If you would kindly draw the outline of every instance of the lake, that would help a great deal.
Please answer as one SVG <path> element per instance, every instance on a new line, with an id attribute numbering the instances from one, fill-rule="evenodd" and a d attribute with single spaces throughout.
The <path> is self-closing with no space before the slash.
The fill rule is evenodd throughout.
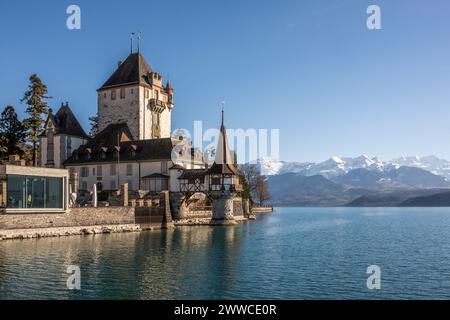
<path id="1" fill-rule="evenodd" d="M 0 299 L 239 299 L 450 299 L 450 208 L 277 208 L 275 213 L 259 215 L 257 220 L 233 227 L 186 227 L 165 231 L 58 238 L 0 242 Z M 81 271 L 81 291 L 67 290 L 66 282 L 69 275 L 66 271 L 69 265 L 78 265 Z M 367 289 L 367 267 L 377 265 L 381 270 L 381 290 Z"/>

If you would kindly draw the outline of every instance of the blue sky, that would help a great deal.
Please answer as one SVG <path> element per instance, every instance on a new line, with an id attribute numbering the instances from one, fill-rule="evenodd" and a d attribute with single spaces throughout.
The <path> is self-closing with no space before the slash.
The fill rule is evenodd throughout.
<path id="1" fill-rule="evenodd" d="M 175 89 L 175 111 L 173 115 L 173 126 L 191 129 L 194 120 L 204 120 L 204 127 L 217 127 L 220 116 L 219 101 L 225 96 L 228 128 L 280 128 L 280 157 L 288 161 L 322 161 L 333 155 L 352 156 L 363 154 L 388 159 L 403 155 L 435 155 L 450 159 L 450 2 L 445 0 L 422 1 L 338 0 L 257 1 L 253 0 L 231 1 L 198 0 L 186 1 L 38 1 L 0 1 L 0 107 L 10 104 L 15 105 L 21 117 L 25 108 L 19 101 L 27 87 L 29 75 L 36 72 L 49 87 L 50 105 L 55 109 L 64 101 L 68 101 L 84 127 L 88 130 L 88 117 L 96 112 L 96 91 L 113 71 L 119 60 L 124 60 L 129 52 L 129 33 L 140 30 L 143 34 L 142 52 L 151 66 L 167 79 L 168 74 Z M 66 7 L 71 4 L 80 5 L 82 14 L 82 30 L 66 29 Z M 368 4 L 379 4 L 382 15 L 382 30 L 369 31 L 366 26 Z"/>

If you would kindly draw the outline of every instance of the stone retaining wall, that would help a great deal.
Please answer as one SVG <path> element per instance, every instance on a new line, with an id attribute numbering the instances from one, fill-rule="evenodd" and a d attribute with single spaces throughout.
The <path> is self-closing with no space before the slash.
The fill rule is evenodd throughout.
<path id="1" fill-rule="evenodd" d="M 61 227 L 95 226 L 106 225 L 135 224 L 135 215 L 134 208 L 126 207 L 113 207 L 95 208 L 88 207 L 84 208 L 73 208 L 69 213 L 61 214 L 31 214 L 9 215 L 11 214 L 0 215 L 0 230 L 25 229 L 54 228 Z"/>

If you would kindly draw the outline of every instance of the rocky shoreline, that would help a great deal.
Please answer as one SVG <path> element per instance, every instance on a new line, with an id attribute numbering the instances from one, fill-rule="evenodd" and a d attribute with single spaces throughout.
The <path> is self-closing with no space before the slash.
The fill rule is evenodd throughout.
<path id="1" fill-rule="evenodd" d="M 15 240 L 36 239 L 50 237 L 56 237 L 79 236 L 103 234 L 122 233 L 140 232 L 148 230 L 158 230 L 184 226 L 211 226 L 211 218 L 191 218 L 176 221 L 173 225 L 159 226 L 145 226 L 134 224 L 104 225 L 88 226 L 55 227 L 22 229 L 12 229 L 0 230 L 0 241 L 7 240 Z M 245 222 L 252 219 L 243 218 L 241 219 L 236 219 L 236 224 Z"/>
<path id="2" fill-rule="evenodd" d="M 0 241 L 5 240 L 15 240 L 34 239 L 48 237 L 60 237 L 82 235 L 108 234 L 113 233 L 120 233 L 139 232 L 143 230 L 140 225 L 130 224 L 125 224 L 123 225 L 113 225 L 93 226 L 71 227 L 54 227 L 50 228 L 28 229 L 22 229 L 0 230 Z"/>

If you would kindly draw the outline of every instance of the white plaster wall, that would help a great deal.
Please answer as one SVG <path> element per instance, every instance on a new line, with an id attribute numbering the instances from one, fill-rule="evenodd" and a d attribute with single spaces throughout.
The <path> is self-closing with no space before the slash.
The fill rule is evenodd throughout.
<path id="1" fill-rule="evenodd" d="M 153 89 L 141 86 L 140 89 L 140 101 L 142 101 L 140 113 L 141 118 L 140 125 L 140 132 L 142 139 L 153 139 L 152 132 L 152 113 L 149 107 L 149 100 L 156 98 L 156 90 L 160 90 L 159 96 L 159 100 L 167 102 L 167 94 L 160 88 L 156 89 L 156 87 Z M 165 109 L 160 116 L 161 138 L 166 138 L 170 137 L 171 133 L 171 110 Z M 145 90 L 149 90 L 148 98 L 145 97 Z"/>
<path id="2" fill-rule="evenodd" d="M 183 172 L 178 170 L 172 169 L 174 170 L 170 170 L 169 189 L 172 192 L 180 192 L 180 182 L 178 179 L 178 178 L 182 173 Z"/>
<path id="3" fill-rule="evenodd" d="M 61 136 L 57 135 L 55 135 L 54 138 L 54 158 L 55 168 L 61 168 L 61 156 L 60 149 Z"/>
<path id="4" fill-rule="evenodd" d="M 169 138 L 171 135 L 171 111 L 167 108 L 162 112 L 160 121 L 161 131 L 161 137 L 164 138 Z"/>
<path id="5" fill-rule="evenodd" d="M 134 191 L 139 190 L 139 182 L 142 177 L 155 173 L 161 173 L 161 161 L 156 161 L 152 162 L 141 162 L 141 175 L 139 176 L 139 162 L 120 163 L 120 167 L 116 165 L 116 175 L 111 176 L 110 171 L 111 163 L 102 163 L 102 180 L 97 180 L 98 172 L 97 164 L 91 164 L 76 166 L 67 166 L 68 169 L 75 168 L 79 175 L 80 189 L 83 181 L 86 181 L 88 189 L 92 188 L 92 186 L 98 182 L 102 182 L 104 190 L 109 190 L 111 181 L 117 181 L 117 177 L 117 173 L 119 173 L 120 179 L 120 185 L 126 182 L 131 183 L 130 190 Z M 89 177 L 81 177 L 81 167 L 87 167 L 89 171 Z M 127 165 L 132 164 L 132 175 L 127 175 Z M 93 168 L 95 168 L 95 175 L 93 175 Z M 168 168 L 170 168 L 171 164 L 169 161 Z M 116 183 L 117 188 L 117 182 Z"/>
<path id="6" fill-rule="evenodd" d="M 45 167 L 47 160 L 47 138 L 45 137 L 41 137 L 40 140 L 40 165 L 41 167 Z"/>

